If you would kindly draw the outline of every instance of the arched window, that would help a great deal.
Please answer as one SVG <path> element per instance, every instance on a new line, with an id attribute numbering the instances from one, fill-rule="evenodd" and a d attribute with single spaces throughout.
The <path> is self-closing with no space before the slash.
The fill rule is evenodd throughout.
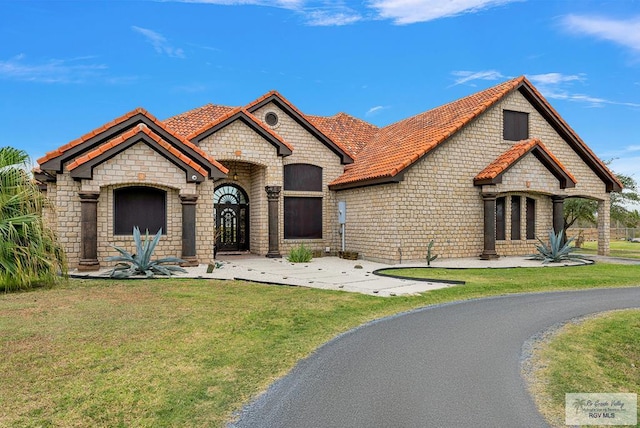
<path id="1" fill-rule="evenodd" d="M 301 191 L 322 191 L 322 168 L 314 165 L 306 164 L 291 164 L 284 166 L 284 190 Z"/>
<path id="2" fill-rule="evenodd" d="M 247 197 L 244 191 L 240 188 L 236 186 L 232 185 L 224 185 L 217 188 L 214 193 L 214 204 L 247 204 Z"/>
<path id="3" fill-rule="evenodd" d="M 158 230 L 162 229 L 163 234 L 166 234 L 166 192 L 162 190 L 150 187 L 136 186 L 125 187 L 114 190 L 114 235 L 131 235 L 133 230 L 134 226 L 138 226 L 142 233 L 148 230 L 150 234 L 155 234 Z"/>

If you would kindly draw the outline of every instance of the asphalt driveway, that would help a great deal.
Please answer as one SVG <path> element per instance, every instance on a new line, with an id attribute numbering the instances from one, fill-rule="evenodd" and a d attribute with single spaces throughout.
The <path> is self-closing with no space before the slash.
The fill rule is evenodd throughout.
<path id="1" fill-rule="evenodd" d="M 453 303 L 419 310 L 370 323 L 332 340 L 307 359 L 301 362 L 286 376 L 272 385 L 267 392 L 245 407 L 232 427 L 367 427 L 547 427 L 546 423 L 538 413 L 520 375 L 522 347 L 527 340 L 541 331 L 572 318 L 602 311 L 640 306 L 640 288 L 622 288 L 548 293 L 526 294 Z"/>

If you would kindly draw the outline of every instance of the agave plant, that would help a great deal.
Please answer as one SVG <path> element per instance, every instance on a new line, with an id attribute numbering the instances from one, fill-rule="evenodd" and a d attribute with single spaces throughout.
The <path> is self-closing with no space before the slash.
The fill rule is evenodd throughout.
<path id="1" fill-rule="evenodd" d="M 176 265 L 185 261 L 176 257 L 169 257 L 151 261 L 151 257 L 160 239 L 162 232 L 161 228 L 156 234 L 151 241 L 149 238 L 149 233 L 147 229 L 144 241 L 142 240 L 139 228 L 136 225 L 133 230 L 133 235 L 136 248 L 136 254 L 132 254 L 125 250 L 116 246 L 112 246 L 121 254 L 118 256 L 111 256 L 105 260 L 119 262 L 110 273 L 110 277 L 115 278 L 126 278 L 137 275 L 144 275 L 148 278 L 152 278 L 156 275 L 170 276 L 175 272 L 187 272 L 181 266 Z"/>
<path id="2" fill-rule="evenodd" d="M 585 256 L 578 254 L 572 254 L 577 249 L 570 245 L 575 239 L 575 237 L 570 239 L 563 243 L 564 231 L 560 230 L 556 235 L 551 230 L 549 233 L 549 245 L 538 238 L 540 245 L 535 245 L 539 253 L 530 255 L 530 259 L 535 260 L 541 260 L 543 264 L 552 263 L 558 263 L 564 261 L 583 261 L 588 260 Z"/>

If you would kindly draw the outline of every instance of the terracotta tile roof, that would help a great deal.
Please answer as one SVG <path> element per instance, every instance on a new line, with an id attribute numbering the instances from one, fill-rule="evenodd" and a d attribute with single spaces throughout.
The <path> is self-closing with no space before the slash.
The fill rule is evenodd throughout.
<path id="1" fill-rule="evenodd" d="M 205 177 L 208 175 L 206 170 L 201 166 L 185 155 L 157 134 L 149 129 L 145 124 L 138 124 L 138 125 L 115 138 L 101 145 L 97 148 L 77 158 L 67 166 L 67 170 L 71 171 L 83 164 L 109 151 L 133 137 L 142 133 L 147 135 L 179 160 L 188 165 Z"/>
<path id="2" fill-rule="evenodd" d="M 125 121 L 138 114 L 142 114 L 144 116 L 156 125 L 177 139 L 183 144 L 193 150 L 226 175 L 228 173 L 228 169 L 218 162 L 211 156 L 194 144 L 179 135 L 177 135 L 162 122 L 160 121 L 143 108 L 137 108 L 124 115 L 86 134 L 85 135 L 62 146 L 56 150 L 48 153 L 43 157 L 36 161 L 40 165 L 63 154 L 70 149 L 75 147 Z"/>
<path id="3" fill-rule="evenodd" d="M 333 116 L 328 117 L 309 115 L 306 116 L 309 121 L 326 136 L 335 142 L 342 144 L 355 156 L 366 146 L 366 144 L 373 140 L 379 128 L 369 123 L 342 112 Z"/>
<path id="4" fill-rule="evenodd" d="M 332 182 L 331 186 L 386 177 L 393 177 L 442 143 L 474 119 L 507 94 L 516 89 L 523 81 L 525 77 L 519 77 L 466 97 L 382 128 L 376 135 L 375 139 L 365 146 L 358 155 L 353 165 L 345 169 L 344 174 Z"/>
<path id="5" fill-rule="evenodd" d="M 222 116 L 235 109 L 232 107 L 218 105 L 208 104 L 203 106 L 166 119 L 163 121 L 167 128 L 171 129 L 176 134 L 185 137 L 204 127 L 205 126 L 210 123 L 216 121 Z"/>
<path id="6" fill-rule="evenodd" d="M 494 179 L 506 171 L 525 155 L 537 146 L 541 150 L 554 162 L 559 169 L 575 183 L 577 182 L 575 178 L 566 168 L 553 153 L 549 151 L 542 141 L 536 138 L 521 141 L 513 145 L 510 149 L 503 153 L 477 175 L 473 181 L 482 181 Z"/>
<path id="7" fill-rule="evenodd" d="M 196 130 L 187 136 L 187 140 L 193 140 L 208 130 L 240 113 L 247 117 L 263 130 L 285 146 L 290 150 L 293 151 L 293 146 L 267 126 L 254 115 L 249 112 L 245 107 L 237 107 L 230 110 L 212 122 L 208 123 L 202 127 Z"/>
<path id="8" fill-rule="evenodd" d="M 77 139 L 74 140 L 64 145 L 53 151 L 47 153 L 36 161 L 40 165 L 63 154 L 66 151 L 74 147 L 79 145 L 93 137 L 121 123 L 138 114 L 142 114 L 155 121 L 157 120 L 144 109 L 142 108 L 137 108 L 119 117 L 99 127 Z"/>

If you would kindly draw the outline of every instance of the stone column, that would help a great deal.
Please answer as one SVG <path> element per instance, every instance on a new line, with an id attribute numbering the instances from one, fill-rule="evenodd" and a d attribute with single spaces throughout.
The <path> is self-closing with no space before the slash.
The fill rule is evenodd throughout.
<path id="1" fill-rule="evenodd" d="M 484 206 L 484 249 L 480 257 L 481 259 L 486 260 L 495 259 L 499 257 L 495 249 L 496 239 L 496 202 L 497 194 L 493 193 L 484 193 L 482 194 Z"/>
<path id="2" fill-rule="evenodd" d="M 551 199 L 552 199 L 553 230 L 556 235 L 564 229 L 564 213 L 563 206 L 565 197 L 563 196 L 554 195 Z M 562 246 L 566 240 L 566 230 L 565 235 L 562 239 Z"/>
<path id="3" fill-rule="evenodd" d="M 80 198 L 81 206 L 81 249 L 80 258 L 78 266 L 78 271 L 92 271 L 99 270 L 100 264 L 97 258 L 97 205 L 100 192 L 78 192 Z"/>
<path id="4" fill-rule="evenodd" d="M 266 257 L 273 258 L 280 258 L 282 257 L 279 251 L 279 198 L 281 190 L 281 186 L 266 186 L 265 189 L 267 193 L 268 203 L 268 235 L 269 249 Z"/>
<path id="5" fill-rule="evenodd" d="M 598 202 L 597 220 L 598 234 L 598 255 L 608 256 L 610 253 L 610 194 L 607 194 L 605 199 Z"/>
<path id="6" fill-rule="evenodd" d="M 197 195 L 180 195 L 180 197 L 182 208 L 182 253 L 181 257 L 185 262 L 181 264 L 184 266 L 198 266 L 198 261 L 196 255 L 196 204 L 198 197 Z"/>

